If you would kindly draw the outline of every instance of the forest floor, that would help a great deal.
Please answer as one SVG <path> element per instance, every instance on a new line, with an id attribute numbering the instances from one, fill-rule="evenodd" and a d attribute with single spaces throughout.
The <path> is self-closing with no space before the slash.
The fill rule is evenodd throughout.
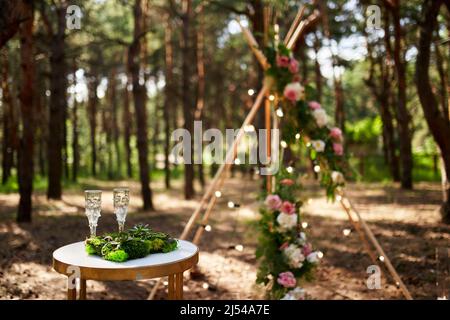
<path id="1" fill-rule="evenodd" d="M 15 215 L 18 198 L 17 194 L 0 195 L 0 299 L 64 299 L 66 295 L 66 278 L 52 270 L 51 259 L 53 250 L 66 244 L 84 239 L 88 231 L 87 220 L 84 215 L 84 199 L 82 190 L 65 191 L 62 201 L 47 201 L 44 194 L 34 195 L 34 219 L 32 224 L 16 224 Z M 441 194 L 438 183 L 418 183 L 413 191 L 401 191 L 393 184 L 350 184 L 347 188 L 347 193 L 370 226 L 415 299 L 437 299 L 435 251 L 437 247 L 447 247 L 450 242 L 450 227 L 440 223 L 438 209 Z M 250 299 L 263 298 L 263 288 L 255 285 L 257 265 L 254 254 L 257 239 L 253 228 L 258 217 L 257 180 L 232 178 L 227 181 L 217 207 L 210 218 L 211 232 L 205 232 L 200 245 L 201 250 L 198 275 L 185 283 L 185 299 Z M 364 250 L 357 233 L 353 231 L 345 237 L 342 230 L 351 228 L 346 215 L 337 203 L 327 203 L 321 190 L 313 183 L 307 183 L 303 194 L 308 196 L 303 221 L 308 222 L 307 233 L 315 248 L 324 252 L 324 257 L 316 273 L 315 281 L 303 284 L 312 299 L 403 299 L 402 295 L 389 276 L 383 276 L 381 290 L 369 290 L 366 285 L 367 267 L 372 264 Z M 82 187 L 109 190 L 118 185 L 130 186 L 132 199 L 127 224 L 146 223 L 156 229 L 178 235 L 197 204 L 201 194 L 193 201 L 183 200 L 180 183 L 175 183 L 172 190 L 166 192 L 158 182 L 154 184 L 155 194 L 154 201 L 157 212 L 140 212 L 139 184 L 132 182 L 110 182 L 86 180 Z M 106 282 L 88 281 L 88 299 L 146 299 L 153 285 L 152 279 L 133 282 Z M 98 233 L 115 230 L 116 224 L 112 210 L 112 191 L 104 191 L 103 211 L 100 220 Z M 166 287 L 162 286 L 155 298 L 164 299 Z M 228 200 L 240 204 L 239 208 L 231 209 L 227 206 Z M 243 245 L 243 251 L 234 249 L 237 244 Z"/>

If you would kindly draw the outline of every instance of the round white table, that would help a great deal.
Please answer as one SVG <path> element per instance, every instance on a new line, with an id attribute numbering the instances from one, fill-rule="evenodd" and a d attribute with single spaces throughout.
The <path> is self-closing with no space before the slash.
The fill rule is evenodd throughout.
<path id="1" fill-rule="evenodd" d="M 151 254 L 143 258 L 135 259 L 120 263 L 108 261 L 96 255 L 90 255 L 86 253 L 84 241 L 74 243 L 61 247 L 53 252 L 53 267 L 57 272 L 68 276 L 68 291 L 67 298 L 74 301 L 77 297 L 77 291 L 74 282 L 75 277 L 80 279 L 79 299 L 86 299 L 86 280 L 112 281 L 149 279 L 168 276 L 168 299 L 182 299 L 183 295 L 183 272 L 195 266 L 198 262 L 198 247 L 190 242 L 182 240 L 178 240 L 178 248 L 174 251 L 167 253 L 161 253 Z"/>

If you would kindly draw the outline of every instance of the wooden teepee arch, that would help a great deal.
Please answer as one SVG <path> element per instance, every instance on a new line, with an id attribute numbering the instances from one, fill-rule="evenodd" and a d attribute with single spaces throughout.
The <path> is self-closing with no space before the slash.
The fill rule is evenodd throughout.
<path id="1" fill-rule="evenodd" d="M 225 161 L 220 166 L 197 207 L 186 224 L 179 238 L 185 241 L 194 226 L 198 226 L 193 238 L 193 243 L 198 244 L 201 238 L 202 234 L 220 194 L 219 192 L 237 154 L 237 148 L 245 132 L 244 129 L 252 123 L 263 102 L 265 102 L 265 122 L 268 130 L 270 130 L 270 103 L 268 98 L 270 90 L 270 84 L 264 83 L 261 89 L 258 93 L 254 102 L 231 146 L 226 153 Z M 377 257 L 384 257 L 384 264 L 394 280 L 396 284 L 401 290 L 405 298 L 409 300 L 413 299 L 410 293 L 393 266 L 390 260 L 367 224 L 348 198 L 341 192 L 337 199 L 346 213 L 351 223 L 358 234 L 370 258 L 374 264 L 378 265 Z M 284 43 L 288 49 L 292 49 L 297 40 L 304 35 L 307 29 L 316 23 L 321 18 L 319 10 L 314 10 L 310 16 L 304 19 L 305 6 L 301 6 L 284 40 Z M 269 66 L 266 57 L 260 49 L 257 42 L 251 32 L 237 19 L 243 34 L 253 53 L 265 71 Z M 160 278 L 153 288 L 148 299 L 153 299 L 161 282 Z M 267 179 L 267 190 L 271 191 L 271 179 Z M 197 222 L 202 212 L 204 212 L 199 223 Z M 268 153 L 272 149 L 269 146 Z M 352 216 L 356 214 L 356 220 Z M 368 239 L 373 246 L 371 248 Z M 271 136 L 269 131 L 268 137 Z M 373 250 L 374 247 L 377 255 Z"/>

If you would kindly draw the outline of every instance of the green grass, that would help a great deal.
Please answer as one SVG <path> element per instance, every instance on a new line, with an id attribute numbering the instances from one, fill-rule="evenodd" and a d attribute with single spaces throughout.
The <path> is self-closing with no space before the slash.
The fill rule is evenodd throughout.
<path id="1" fill-rule="evenodd" d="M 385 164 L 382 156 L 371 156 L 367 157 L 364 157 L 364 174 L 360 173 L 361 165 L 361 160 L 357 158 L 351 158 L 350 163 L 356 174 L 356 180 L 364 182 L 388 182 L 392 181 L 390 171 L 387 165 Z M 431 182 L 436 182 L 440 181 L 440 172 L 435 170 L 433 157 L 429 155 L 417 154 L 413 154 L 413 181 L 416 182 L 424 181 Z"/>

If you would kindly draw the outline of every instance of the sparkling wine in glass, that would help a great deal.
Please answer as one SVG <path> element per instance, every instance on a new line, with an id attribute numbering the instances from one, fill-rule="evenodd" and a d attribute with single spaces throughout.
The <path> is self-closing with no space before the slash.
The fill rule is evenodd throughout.
<path id="1" fill-rule="evenodd" d="M 118 224 L 119 228 L 119 232 L 123 232 L 124 230 L 125 223 L 129 202 L 129 189 L 127 188 L 115 188 L 113 191 L 114 210 Z"/>
<path id="2" fill-rule="evenodd" d="M 89 221 L 90 233 L 91 238 L 96 236 L 96 229 L 98 222 L 98 220 L 101 215 L 101 198 L 102 192 L 99 190 L 85 190 L 85 213 Z"/>

